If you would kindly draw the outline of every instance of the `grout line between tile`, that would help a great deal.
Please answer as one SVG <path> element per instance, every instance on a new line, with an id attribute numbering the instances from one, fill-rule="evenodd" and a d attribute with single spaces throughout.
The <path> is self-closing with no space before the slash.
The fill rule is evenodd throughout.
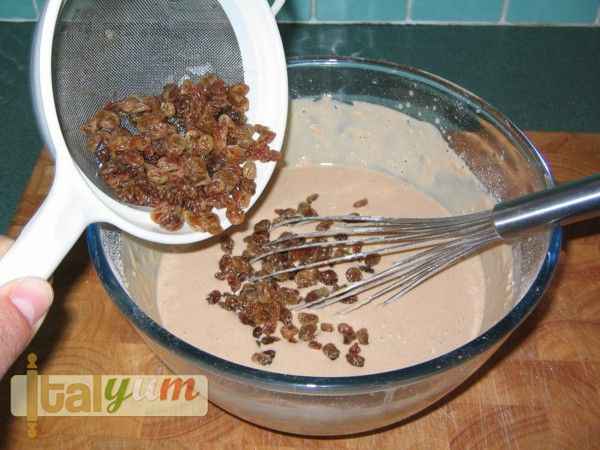
<path id="1" fill-rule="evenodd" d="M 408 23 L 412 23 L 412 14 L 413 4 L 413 0 L 407 0 L 406 3 L 406 11 L 405 22 Z"/>
<path id="2" fill-rule="evenodd" d="M 36 20 L 39 19 L 40 15 L 40 13 L 38 5 L 36 0 L 29 0 L 32 2 L 33 8 L 35 12 L 36 16 Z"/>
<path id="3" fill-rule="evenodd" d="M 570 27 L 582 28 L 589 27 L 596 27 L 597 23 L 553 23 L 511 22 L 501 23 L 497 21 L 450 21 L 434 21 L 418 20 L 420 21 L 406 20 L 376 21 L 363 21 L 341 20 L 337 21 L 331 20 L 299 20 L 295 21 L 287 20 L 277 21 L 284 24 L 329 25 L 422 25 L 453 26 L 498 26 L 521 27 L 555 27 L 559 28 Z"/>
<path id="4" fill-rule="evenodd" d="M 600 25 L 600 5 L 599 5 L 597 14 L 596 18 L 594 22 L 594 25 Z"/>
<path id="5" fill-rule="evenodd" d="M 503 3 L 500 20 L 499 21 L 500 24 L 506 24 L 507 22 L 507 17 L 510 1 L 511 0 L 504 0 Z"/>
<path id="6" fill-rule="evenodd" d="M 309 18 L 310 23 L 317 23 L 316 14 L 316 8 L 317 8 L 316 4 L 317 0 L 311 0 L 310 11 L 310 20 Z"/>
<path id="7" fill-rule="evenodd" d="M 33 23 L 37 22 L 37 19 L 26 18 L 16 17 L 0 17 L 0 23 L 5 23 L 3 22 L 10 23 L 22 23 L 33 22 Z"/>

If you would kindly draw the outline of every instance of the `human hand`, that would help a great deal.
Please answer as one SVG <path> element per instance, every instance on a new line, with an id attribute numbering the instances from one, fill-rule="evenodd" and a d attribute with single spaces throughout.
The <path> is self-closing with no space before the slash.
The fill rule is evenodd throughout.
<path id="1" fill-rule="evenodd" d="M 8 369 L 24 350 L 38 330 L 46 315 L 53 299 L 53 290 L 46 280 L 31 277 L 14 280 L 0 286 L 0 378 L 2 378 Z M 12 244 L 12 240 L 4 236 L 0 236 L 0 257 L 5 254 L 8 249 Z"/>

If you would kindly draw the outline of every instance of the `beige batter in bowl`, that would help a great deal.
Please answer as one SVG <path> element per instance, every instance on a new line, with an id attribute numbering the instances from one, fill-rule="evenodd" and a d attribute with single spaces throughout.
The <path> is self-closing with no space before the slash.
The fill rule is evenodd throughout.
<path id="1" fill-rule="evenodd" d="M 555 265 L 560 243 L 560 229 L 542 233 L 515 243 L 510 249 L 511 266 L 504 273 L 514 281 L 496 278 L 497 290 L 511 288 L 502 301 L 486 303 L 479 334 L 448 353 L 407 366 L 383 372 L 352 376 L 324 376 L 290 375 L 234 363 L 206 352 L 182 340 L 163 326 L 155 294 L 158 263 L 166 249 L 136 242 L 107 227 L 93 226 L 87 232 L 92 258 L 102 280 L 114 300 L 160 358 L 177 373 L 203 373 L 209 378 L 209 400 L 239 417 L 266 427 L 288 432 L 313 435 L 341 435 L 367 431 L 396 422 L 426 407 L 446 394 L 463 381 L 482 364 L 536 305 L 548 283 Z M 496 200 L 505 200 L 553 185 L 550 173 L 535 148 L 505 117 L 481 100 L 446 81 L 410 68 L 364 60 L 323 58 L 291 60 L 289 64 L 290 94 L 292 98 L 316 98 L 328 93 L 333 99 L 344 102 L 360 101 L 395 109 L 417 120 L 429 122 Z M 503 265 L 502 259 L 481 257 L 484 272 Z M 338 154 L 341 163 L 353 162 L 335 146 L 329 155 Z M 395 153 L 391 150 L 385 164 L 389 169 Z M 444 196 L 444 189 L 437 189 L 430 197 Z M 450 213 L 454 212 L 451 202 L 443 202 Z"/>

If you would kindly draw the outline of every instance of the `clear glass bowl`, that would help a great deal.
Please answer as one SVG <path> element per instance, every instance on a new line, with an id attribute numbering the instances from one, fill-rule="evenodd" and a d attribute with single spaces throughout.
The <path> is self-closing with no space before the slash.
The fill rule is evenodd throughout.
<path id="1" fill-rule="evenodd" d="M 368 431 L 397 422 L 421 410 L 447 394 L 481 366 L 536 305 L 549 282 L 555 267 L 560 245 L 561 231 L 557 228 L 514 243 L 511 249 L 515 255 L 515 291 L 514 306 L 498 314 L 479 337 L 446 354 L 416 365 L 378 374 L 347 377 L 315 377 L 278 374 L 236 364 L 207 353 L 183 341 L 161 326 L 154 295 L 156 268 L 164 248 L 125 238 L 121 232 L 104 225 L 91 225 L 87 231 L 89 250 L 99 276 L 113 300 L 156 354 L 174 371 L 181 374 L 202 373 L 209 378 L 209 400 L 242 419 L 276 430 L 307 435 L 342 435 Z M 390 107 L 437 126 L 451 147 L 500 201 L 554 185 L 547 166 L 533 145 L 506 117 L 474 95 L 443 79 L 411 68 L 383 62 L 349 58 L 292 58 L 288 62 L 290 98 L 319 97 L 326 94 L 343 102 L 365 101 Z M 129 264 L 133 257 L 141 269 L 134 276 Z"/>

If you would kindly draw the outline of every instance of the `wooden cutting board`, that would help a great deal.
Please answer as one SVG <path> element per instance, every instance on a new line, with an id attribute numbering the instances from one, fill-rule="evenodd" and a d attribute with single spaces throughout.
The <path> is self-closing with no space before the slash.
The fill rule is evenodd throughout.
<path id="1" fill-rule="evenodd" d="M 73 418 L 51 417 L 38 419 L 38 438 L 32 440 L 27 437 L 25 419 L 11 416 L 9 406 L 9 380 L 12 374 L 25 374 L 25 355 L 18 361 L 0 384 L 0 447 L 19 449 L 38 448 L 147 448 L 167 446 L 177 448 L 272 448 L 450 448 L 455 449 L 478 448 L 600 448 L 600 218 L 566 228 L 558 267 L 550 287 L 536 310 L 481 369 L 450 395 L 416 416 L 386 429 L 355 437 L 319 439 L 286 435 L 254 426 L 210 405 L 207 416 L 198 418 Z M 84 239 L 80 239 L 54 274 L 55 301 L 47 320 L 27 351 L 37 353 L 41 374 L 162 374 L 170 372 L 153 354 L 114 305 L 104 290 L 91 265 Z M 559 183 L 600 171 L 600 134 L 530 132 L 530 136 L 547 159 Z M 43 151 L 30 179 L 10 233 L 16 235 L 44 198 L 52 178 L 53 168 L 47 154 Z"/>

